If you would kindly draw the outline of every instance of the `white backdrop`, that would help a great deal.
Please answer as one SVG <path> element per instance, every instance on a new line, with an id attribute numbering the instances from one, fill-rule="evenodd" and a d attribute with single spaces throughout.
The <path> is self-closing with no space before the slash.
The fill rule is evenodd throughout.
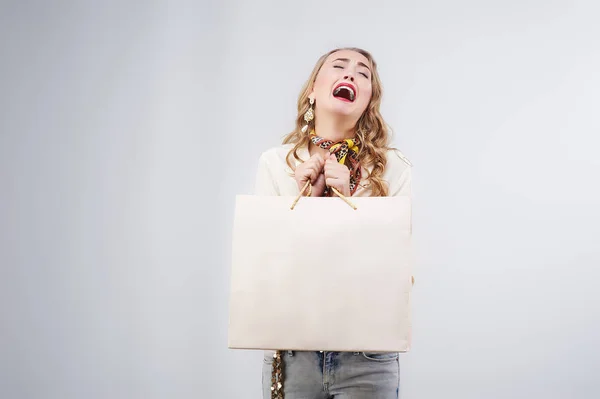
<path id="1" fill-rule="evenodd" d="M 0 6 L 0 346 L 0 398 L 260 398 L 261 353 L 227 350 L 228 253 L 235 193 L 251 193 L 258 156 L 292 128 L 298 92 L 319 55 L 336 46 L 360 46 L 374 53 L 384 85 L 383 115 L 394 130 L 394 142 L 414 164 L 414 234 L 419 256 L 414 295 L 414 349 L 401 360 L 401 399 L 562 398 L 594 398 L 600 395 L 596 372 L 600 366 L 600 295 L 596 287 L 600 257 L 599 119 L 600 91 L 599 5 L 592 1 L 370 1 L 139 2 L 132 1 L 84 2 L 7 1 Z"/>

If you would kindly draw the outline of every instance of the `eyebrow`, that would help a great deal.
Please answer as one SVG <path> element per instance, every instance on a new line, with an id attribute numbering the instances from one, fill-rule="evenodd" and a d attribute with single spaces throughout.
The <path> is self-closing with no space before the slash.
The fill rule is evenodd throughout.
<path id="1" fill-rule="evenodd" d="M 347 58 L 338 58 L 331 62 L 341 61 L 344 62 L 349 62 L 351 61 Z M 358 64 L 358 65 L 362 66 L 366 68 L 370 71 L 371 71 L 369 67 L 364 63 L 359 61 Z"/>

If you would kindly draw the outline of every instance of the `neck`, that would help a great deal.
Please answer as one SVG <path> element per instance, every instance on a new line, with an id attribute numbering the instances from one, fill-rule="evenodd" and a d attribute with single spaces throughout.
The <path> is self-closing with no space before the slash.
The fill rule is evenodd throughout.
<path id="1" fill-rule="evenodd" d="M 336 142 L 341 141 L 345 139 L 354 138 L 355 134 L 354 124 L 350 125 L 348 122 L 344 123 L 344 121 L 337 121 L 332 119 L 326 118 L 315 118 L 315 131 L 317 135 L 326 139 Z"/>
<path id="2" fill-rule="evenodd" d="M 319 113 L 319 109 L 317 108 L 315 118 L 315 132 L 319 137 L 336 142 L 355 137 L 355 127 L 356 121 L 352 121 L 345 117 L 333 117 L 329 114 L 324 115 Z M 329 151 L 316 146 L 311 142 L 309 145 L 309 152 L 312 156 L 315 153 L 322 153 L 323 155 L 327 155 Z"/>

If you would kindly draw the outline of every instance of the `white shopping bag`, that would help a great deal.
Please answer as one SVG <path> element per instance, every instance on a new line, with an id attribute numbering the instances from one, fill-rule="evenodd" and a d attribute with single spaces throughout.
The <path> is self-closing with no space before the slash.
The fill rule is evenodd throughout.
<path id="1" fill-rule="evenodd" d="M 338 197 L 328 198 L 304 197 L 291 209 L 295 197 L 279 196 L 241 196 L 236 199 L 233 235 L 229 325 L 229 347 L 243 349 L 303 350 L 404 352 L 409 350 L 411 339 L 410 295 L 412 288 L 411 203 L 409 196 L 385 197 L 351 197 L 355 210 Z"/>

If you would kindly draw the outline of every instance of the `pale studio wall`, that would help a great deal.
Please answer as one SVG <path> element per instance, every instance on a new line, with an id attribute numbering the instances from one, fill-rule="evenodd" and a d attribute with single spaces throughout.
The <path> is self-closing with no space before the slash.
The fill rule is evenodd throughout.
<path id="1" fill-rule="evenodd" d="M 600 389 L 593 373 L 599 366 L 600 298 L 594 282 L 600 277 L 598 160 L 600 53 L 595 41 L 600 31 L 595 22 L 600 6 L 591 1 L 433 1 L 420 2 L 279 2 L 275 1 L 179 2 L 10 2 L 0 7 L 0 106 L 0 398 L 260 398 L 261 353 L 226 349 L 229 243 L 235 193 L 251 193 L 257 157 L 292 128 L 297 94 L 318 56 L 333 47 L 349 45 L 370 49 L 379 63 L 385 91 L 382 113 L 394 130 L 394 142 L 414 164 L 414 232 L 418 255 L 414 301 L 414 348 L 402 357 L 401 398 L 595 398 Z"/>

